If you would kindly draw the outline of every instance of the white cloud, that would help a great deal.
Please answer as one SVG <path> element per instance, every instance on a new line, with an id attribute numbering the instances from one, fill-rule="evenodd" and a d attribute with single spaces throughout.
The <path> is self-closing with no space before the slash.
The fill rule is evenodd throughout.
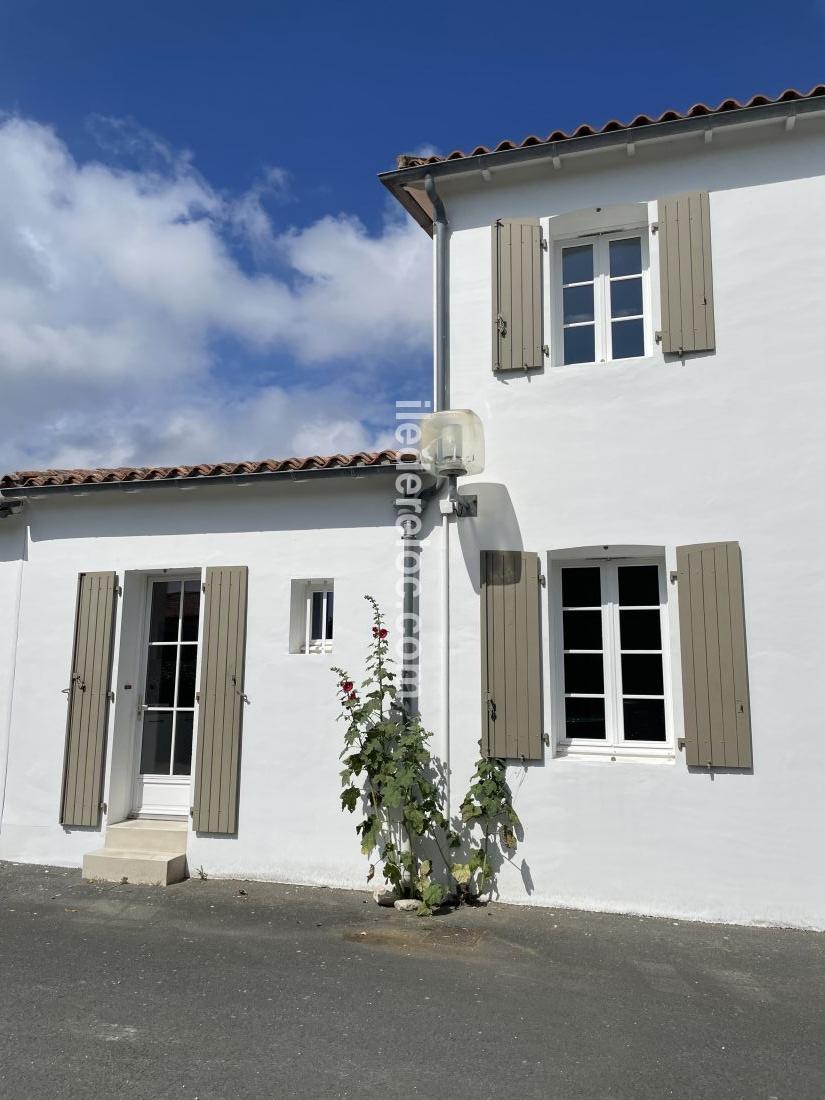
<path id="1" fill-rule="evenodd" d="M 79 164 L 52 130 L 25 119 L 0 120 L 0 404 L 3 414 L 0 466 L 195 461 L 357 448 L 373 442 L 350 388 L 322 383 L 313 369 L 256 389 L 238 375 L 233 382 L 217 360 L 216 345 L 238 344 L 272 371 L 292 362 L 308 367 L 349 360 L 357 384 L 367 388 L 370 368 L 377 372 L 407 355 L 425 355 L 430 343 L 430 242 L 421 229 L 398 216 L 372 236 L 354 216 L 328 216 L 306 227 L 276 232 L 262 200 L 283 195 L 288 181 L 281 169 L 267 168 L 245 196 L 221 196 L 194 170 L 188 153 L 176 154 L 150 135 L 123 134 L 116 122 L 104 119 L 109 151 L 119 139 L 140 168 L 116 167 L 114 161 Z M 232 248 L 242 232 L 259 266 L 245 269 Z"/>

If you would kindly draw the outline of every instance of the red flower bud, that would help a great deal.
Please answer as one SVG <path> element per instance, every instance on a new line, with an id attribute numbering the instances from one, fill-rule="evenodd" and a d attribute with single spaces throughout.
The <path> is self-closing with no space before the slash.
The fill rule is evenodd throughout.
<path id="1" fill-rule="evenodd" d="M 342 691 L 346 694 L 352 692 L 354 685 L 352 681 L 346 680 L 347 681 L 342 681 L 341 686 Z"/>
<path id="2" fill-rule="evenodd" d="M 387 629 L 382 628 L 379 632 L 378 631 L 380 639 L 384 639 L 386 638 L 388 633 Z"/>
<path id="3" fill-rule="evenodd" d="M 379 631 L 377 627 L 373 625 L 372 632 L 373 637 L 378 637 Z"/>
<path id="4" fill-rule="evenodd" d="M 357 701 L 357 694 L 355 691 L 351 691 L 347 698 L 351 701 Z"/>

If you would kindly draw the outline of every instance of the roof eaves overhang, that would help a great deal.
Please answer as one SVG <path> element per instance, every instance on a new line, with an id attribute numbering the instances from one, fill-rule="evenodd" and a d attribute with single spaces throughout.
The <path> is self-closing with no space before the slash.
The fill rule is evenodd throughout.
<path id="1" fill-rule="evenodd" d="M 308 483 L 333 478 L 353 480 L 374 479 L 381 475 L 395 475 L 398 469 L 395 464 L 387 463 L 379 465 L 305 470 L 267 471 L 258 473 L 207 475 L 149 480 L 89 482 L 37 486 L 33 485 L 5 487 L 0 492 L 0 508 L 6 500 L 10 503 L 17 498 L 38 499 L 55 497 L 93 495 L 114 491 L 125 493 L 151 492 L 160 489 L 187 491 L 209 486 L 225 486 L 246 487 L 262 483 Z M 421 475 L 424 480 L 430 475 Z"/>
<path id="2" fill-rule="evenodd" d="M 538 142 L 529 146 L 490 152 L 429 163 L 379 173 L 379 179 L 424 230 L 433 235 L 432 215 L 417 199 L 419 192 L 423 196 L 423 181 L 428 175 L 443 179 L 558 159 L 644 143 L 663 142 L 719 130 L 825 112 L 825 100 L 821 97 L 735 108 L 723 112 L 618 129 L 610 132 L 567 137 L 553 142 Z"/>

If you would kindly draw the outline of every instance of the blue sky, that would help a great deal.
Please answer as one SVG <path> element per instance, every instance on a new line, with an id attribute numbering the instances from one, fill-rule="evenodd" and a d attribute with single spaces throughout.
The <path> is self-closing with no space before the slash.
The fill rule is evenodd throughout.
<path id="1" fill-rule="evenodd" d="M 825 0 L 806 0 L 783 13 L 776 5 L 694 3 L 688 8 L 654 5 L 443 2 L 433 10 L 366 0 L 361 3 L 158 0 L 4 0 L 0 8 L 0 398 L 15 425 L 0 444 L 0 467 L 193 461 L 351 449 L 385 442 L 393 399 L 425 396 L 429 382 L 430 268 L 427 237 L 394 210 L 375 176 L 401 152 L 432 146 L 441 152 L 618 117 L 815 84 L 825 78 Z"/>

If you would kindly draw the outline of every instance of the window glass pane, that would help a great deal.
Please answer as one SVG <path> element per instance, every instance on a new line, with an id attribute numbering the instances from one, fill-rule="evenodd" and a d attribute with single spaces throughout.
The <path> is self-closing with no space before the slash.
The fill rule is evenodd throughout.
<path id="1" fill-rule="evenodd" d="M 171 581 L 169 582 L 155 582 L 152 587 L 152 600 L 151 605 L 149 641 L 176 641 L 178 637 L 178 624 L 180 609 L 180 603 L 181 581 Z"/>
<path id="2" fill-rule="evenodd" d="M 178 694 L 177 705 L 184 707 L 193 707 L 195 695 L 197 645 L 183 645 L 180 649 L 180 664 L 178 680 Z"/>
<path id="3" fill-rule="evenodd" d="M 610 241 L 609 245 L 610 259 L 610 275 L 614 277 L 635 274 L 640 274 L 642 270 L 641 237 L 634 237 Z"/>
<path id="4" fill-rule="evenodd" d="M 169 774 L 170 765 L 173 717 L 172 712 L 145 712 L 143 720 L 140 771 L 144 775 Z"/>
<path id="5" fill-rule="evenodd" d="M 631 741 L 666 741 L 666 735 L 664 701 L 655 699 L 643 700 L 625 700 L 623 704 L 624 730 L 624 739 Z"/>
<path id="6" fill-rule="evenodd" d="M 614 321 L 611 326 L 612 334 L 612 358 L 615 360 L 634 357 L 640 357 L 644 355 L 644 324 L 642 319 L 623 321 Z"/>
<path id="7" fill-rule="evenodd" d="M 175 672 L 178 646 L 150 646 L 148 654 L 145 695 L 144 702 L 148 705 L 172 706 L 174 702 Z"/>
<path id="8" fill-rule="evenodd" d="M 605 713 L 604 700 L 599 698 L 566 698 L 565 702 L 566 738 L 606 739 L 605 725 Z"/>
<path id="9" fill-rule="evenodd" d="M 580 245 L 562 249 L 562 282 L 565 284 L 577 282 L 593 281 L 593 245 Z"/>
<path id="10" fill-rule="evenodd" d="M 184 581 L 183 599 L 182 641 L 197 641 L 200 603 L 201 582 L 197 580 Z"/>
<path id="11" fill-rule="evenodd" d="M 659 571 L 657 565 L 645 565 L 643 566 L 619 566 L 618 571 L 619 603 L 622 607 L 631 606 L 659 606 Z"/>
<path id="12" fill-rule="evenodd" d="M 313 592 L 311 600 L 311 615 L 310 638 L 313 641 L 319 641 L 323 639 L 323 592 Z"/>
<path id="13" fill-rule="evenodd" d="M 330 590 L 327 594 L 326 617 L 326 631 L 325 636 L 327 640 L 331 640 L 333 636 L 333 609 L 334 593 Z"/>
<path id="14" fill-rule="evenodd" d="M 620 610 L 620 627 L 621 649 L 626 650 L 661 650 L 661 633 L 660 612 L 656 610 Z"/>
<path id="15" fill-rule="evenodd" d="M 602 694 L 604 690 L 603 657 L 601 653 L 595 654 L 564 654 L 564 678 L 565 692 L 575 694 Z"/>
<path id="16" fill-rule="evenodd" d="M 642 279 L 626 279 L 618 281 L 612 281 L 610 285 L 611 305 L 611 314 L 613 318 L 637 316 L 643 315 Z M 584 288 L 571 288 L 577 290 Z"/>
<path id="17" fill-rule="evenodd" d="M 664 692 L 663 682 L 662 659 L 659 654 L 651 655 L 623 654 L 621 658 L 622 676 L 622 689 L 623 695 L 660 695 Z"/>
<path id="18" fill-rule="evenodd" d="M 565 324 L 593 321 L 594 317 L 593 292 L 593 284 L 569 287 L 563 288 L 563 320 Z"/>
<path id="19" fill-rule="evenodd" d="M 174 759 L 173 764 L 173 775 L 191 775 L 192 742 L 193 738 L 193 713 L 178 713 L 175 731 Z"/>
<path id="20" fill-rule="evenodd" d="M 595 329 L 591 324 L 578 327 L 564 329 L 564 363 L 569 364 L 589 362 L 595 362 Z"/>
<path id="21" fill-rule="evenodd" d="M 601 611 L 587 611 L 576 610 L 563 612 L 563 636 L 565 649 L 602 650 L 602 618 Z"/>
<path id="22" fill-rule="evenodd" d="M 584 567 L 580 568 L 562 568 L 562 602 L 564 607 L 601 607 L 601 601 L 600 571 L 599 567 Z"/>

